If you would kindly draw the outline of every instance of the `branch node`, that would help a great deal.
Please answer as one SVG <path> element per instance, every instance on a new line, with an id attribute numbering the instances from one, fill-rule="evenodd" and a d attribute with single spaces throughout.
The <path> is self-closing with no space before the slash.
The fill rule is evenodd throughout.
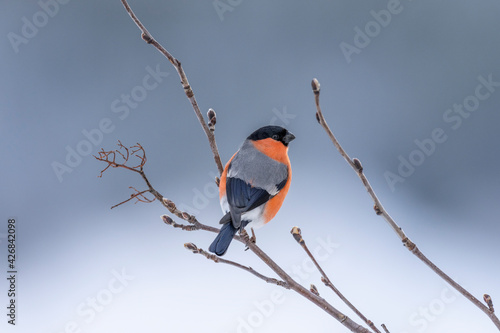
<path id="1" fill-rule="evenodd" d="M 355 167 L 356 167 L 356 171 L 359 173 L 362 173 L 363 172 L 363 168 L 359 159 L 355 158 L 354 157 L 352 161 Z"/>
<path id="2" fill-rule="evenodd" d="M 374 208 L 375 212 L 377 215 L 381 215 L 383 213 L 379 206 L 375 204 L 373 208 Z"/>
<path id="3" fill-rule="evenodd" d="M 317 296 L 320 296 L 319 292 L 317 288 L 314 284 L 311 284 L 310 287 L 310 291 Z"/>
<path id="4" fill-rule="evenodd" d="M 416 244 L 411 241 L 408 237 L 407 237 L 402 240 L 404 246 L 408 248 L 409 251 L 414 252 L 416 249 Z"/>
<path id="5" fill-rule="evenodd" d="M 321 122 L 320 117 L 318 112 L 316 112 L 315 117 L 316 115 L 316 119 L 319 124 L 321 124 Z"/>
<path id="6" fill-rule="evenodd" d="M 153 40 L 152 36 L 148 35 L 150 34 L 143 33 L 142 32 L 141 37 L 146 43 L 151 44 L 152 44 Z"/>
<path id="7" fill-rule="evenodd" d="M 194 93 L 190 85 L 188 84 L 184 85 L 183 86 L 183 87 L 188 98 L 191 99 L 194 95 Z M 180 67 L 180 62 L 178 62 L 179 64 Z"/>
<path id="8" fill-rule="evenodd" d="M 330 282 L 323 276 L 321 276 L 321 282 L 322 282 L 326 285 L 324 286 L 329 286 L 330 284 Z"/>
<path id="9" fill-rule="evenodd" d="M 486 303 L 487 304 L 489 309 L 491 313 L 494 313 L 494 309 L 492 299 L 490 295 L 486 294 L 484 294 L 483 298 Z"/>

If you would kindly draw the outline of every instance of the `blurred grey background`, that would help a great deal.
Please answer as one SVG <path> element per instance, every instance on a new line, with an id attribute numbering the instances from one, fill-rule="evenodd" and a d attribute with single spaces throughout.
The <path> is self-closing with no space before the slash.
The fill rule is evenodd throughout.
<path id="1" fill-rule="evenodd" d="M 248 134 L 266 124 L 286 126 L 298 138 L 289 146 L 294 175 L 291 189 L 279 214 L 270 224 L 257 231 L 257 243 L 305 286 L 315 283 L 322 296 L 354 320 L 360 322 L 325 286 L 289 233 L 292 226 L 299 226 L 309 247 L 317 252 L 323 267 L 338 288 L 374 323 L 385 323 L 392 333 L 437 332 L 496 332 L 495 327 L 485 315 L 448 286 L 406 250 L 384 220 L 373 213 L 372 202 L 355 173 L 345 163 L 316 121 L 310 80 L 317 76 L 322 87 L 321 102 L 326 119 L 349 154 L 362 160 L 365 172 L 388 211 L 427 256 L 480 299 L 487 292 L 500 307 L 499 182 L 500 30 L 499 1 L 385 1 L 130 1 L 132 7 L 154 37 L 182 62 L 203 113 L 211 107 L 217 111 L 216 138 L 224 164 Z M 216 226 L 221 215 L 213 179 L 217 171 L 205 137 L 170 63 L 156 50 L 145 43 L 119 1 L 42 0 L 38 2 L 3 1 L 1 15 L 0 71 L 1 195 L 0 253 L 2 276 L 7 276 L 7 219 L 17 219 L 17 326 L 7 324 L 7 279 L 0 279 L 1 332 L 347 332 L 343 326 L 297 294 L 263 282 L 236 268 L 214 263 L 184 250 L 183 244 L 190 241 L 206 249 L 215 235 L 202 232 L 184 232 L 164 225 L 159 216 L 168 212 L 158 203 L 128 203 L 110 211 L 111 206 L 130 197 L 130 186 L 145 189 L 140 175 L 112 168 L 97 178 L 104 165 L 91 157 L 101 149 L 114 149 L 118 140 L 129 146 L 139 142 L 145 147 L 148 159 L 145 170 L 155 189 L 196 215 L 201 222 Z M 273 277 L 272 273 L 238 242 L 233 244 L 225 256 Z"/>

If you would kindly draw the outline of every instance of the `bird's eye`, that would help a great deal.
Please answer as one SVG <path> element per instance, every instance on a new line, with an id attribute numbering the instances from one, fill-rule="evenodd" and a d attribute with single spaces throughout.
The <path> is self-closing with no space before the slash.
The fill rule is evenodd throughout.
<path id="1" fill-rule="evenodd" d="M 272 137 L 273 140 L 278 140 L 279 138 L 280 137 L 276 134 L 275 133 Z"/>

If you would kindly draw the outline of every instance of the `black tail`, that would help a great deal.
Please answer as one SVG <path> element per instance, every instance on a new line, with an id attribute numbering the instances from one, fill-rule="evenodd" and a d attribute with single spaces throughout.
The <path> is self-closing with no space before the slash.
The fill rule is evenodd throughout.
<path id="1" fill-rule="evenodd" d="M 228 248 L 233 238 L 236 233 L 237 229 L 233 226 L 231 221 L 224 224 L 221 229 L 219 233 L 215 239 L 209 247 L 209 251 L 216 254 L 216 255 L 220 256 L 224 255 Z"/>

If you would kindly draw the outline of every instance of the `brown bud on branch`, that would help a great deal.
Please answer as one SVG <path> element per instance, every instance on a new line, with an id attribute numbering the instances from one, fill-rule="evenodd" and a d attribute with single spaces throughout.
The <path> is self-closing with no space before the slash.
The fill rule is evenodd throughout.
<path id="1" fill-rule="evenodd" d="M 314 93 L 315 95 L 316 93 L 316 95 L 320 93 L 320 85 L 319 81 L 315 78 L 314 78 L 311 83 L 312 89 Z"/>
<path id="2" fill-rule="evenodd" d="M 483 298 L 492 313 L 494 312 L 494 309 L 492 299 L 490 295 L 486 294 L 484 294 Z"/>
<path id="3" fill-rule="evenodd" d="M 382 213 L 381 209 L 376 205 L 373 206 L 375 207 L 373 207 L 375 211 L 375 212 L 377 215 L 381 215 Z"/>
<path id="4" fill-rule="evenodd" d="M 171 217 L 167 215 L 162 215 L 161 217 L 164 222 L 165 223 L 169 225 L 174 225 L 175 223 Z"/>
<path id="5" fill-rule="evenodd" d="M 213 132 L 215 129 L 216 119 L 216 115 L 215 111 L 211 108 L 210 108 L 207 113 L 207 116 L 209 120 L 208 124 L 209 130 Z"/>
<path id="6" fill-rule="evenodd" d="M 363 172 L 363 168 L 359 159 L 355 158 L 354 157 L 352 161 L 354 165 L 355 166 L 358 173 L 362 173 Z"/>
<path id="7" fill-rule="evenodd" d="M 195 244 L 191 243 L 186 243 L 185 242 L 184 247 L 187 249 L 191 251 L 196 254 L 199 253 L 199 250 Z"/>
<path id="8" fill-rule="evenodd" d="M 168 210 L 175 210 L 176 208 L 176 206 L 174 202 L 164 197 L 163 200 L 164 204 L 170 209 Z"/>
<path id="9" fill-rule="evenodd" d="M 310 291 L 317 296 L 319 296 L 320 295 L 318 290 L 316 286 L 313 284 L 311 284 L 310 287 Z"/>
<path id="10" fill-rule="evenodd" d="M 301 235 L 301 231 L 300 228 L 295 226 L 295 227 L 292 228 L 291 233 L 296 241 L 300 244 L 303 245 L 305 243 Z"/>
<path id="11" fill-rule="evenodd" d="M 329 286 L 330 284 L 330 282 L 323 276 L 322 275 L 321 280 L 326 286 Z"/>

